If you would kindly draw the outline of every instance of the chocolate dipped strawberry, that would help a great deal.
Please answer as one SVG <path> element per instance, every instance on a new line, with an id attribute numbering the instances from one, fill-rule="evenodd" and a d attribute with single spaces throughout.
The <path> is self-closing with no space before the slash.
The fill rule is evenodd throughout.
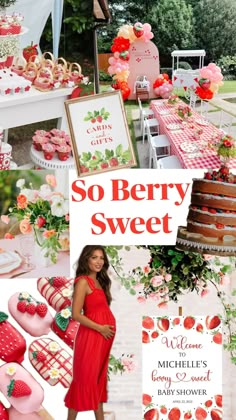
<path id="1" fill-rule="evenodd" d="M 24 359 L 24 354 L 26 350 L 26 342 L 24 338 L 11 323 L 7 321 L 8 315 L 3 312 L 0 312 L 0 359 L 6 362 L 16 362 L 21 363 Z"/>

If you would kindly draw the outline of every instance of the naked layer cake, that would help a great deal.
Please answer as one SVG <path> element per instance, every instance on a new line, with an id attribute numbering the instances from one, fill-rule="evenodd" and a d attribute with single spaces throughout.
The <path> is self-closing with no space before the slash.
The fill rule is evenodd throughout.
<path id="1" fill-rule="evenodd" d="M 203 179 L 194 179 L 192 186 L 191 203 L 189 209 L 187 220 L 187 227 L 179 227 L 177 237 L 176 245 L 182 249 L 190 249 L 194 251 L 211 254 L 222 255 L 236 255 L 236 175 L 230 173 L 228 167 L 221 167 L 219 170 L 206 172 Z"/>

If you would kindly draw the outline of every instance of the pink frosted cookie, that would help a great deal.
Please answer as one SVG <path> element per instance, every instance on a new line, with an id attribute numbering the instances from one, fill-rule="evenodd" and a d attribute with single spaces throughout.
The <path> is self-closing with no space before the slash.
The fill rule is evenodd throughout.
<path id="1" fill-rule="evenodd" d="M 11 407 L 8 410 L 9 420 L 41 420 L 42 418 L 40 415 L 35 412 L 27 413 L 29 414 L 23 414 L 16 410 L 15 408 Z M 1 416 L 0 419 L 1 420 Z"/>
<path id="2" fill-rule="evenodd" d="M 60 346 L 57 342 L 52 340 L 48 338 L 42 338 L 34 341 L 30 344 L 29 351 L 29 360 L 33 366 L 37 371 L 49 384 L 53 386 L 60 382 L 65 388 L 68 388 L 72 380 L 72 358 L 65 349 Z"/>
<path id="3" fill-rule="evenodd" d="M 72 296 L 73 292 L 73 287 L 74 279 L 70 278 L 62 277 L 42 277 L 44 278 L 39 278 L 37 282 L 37 286 L 38 290 L 42 296 L 46 299 L 49 305 L 53 307 L 57 312 L 61 310 L 66 307 L 71 305 Z"/>
<path id="4" fill-rule="evenodd" d="M 16 363 L 6 363 L 0 367 L 0 390 L 14 408 L 21 413 L 26 414 L 36 411 L 37 412 L 41 409 L 41 405 L 43 401 L 44 397 L 44 392 L 42 388 L 39 384 L 27 370 L 23 368 L 20 364 Z"/>
<path id="5" fill-rule="evenodd" d="M 8 316 L 5 312 L 0 312 L 0 359 L 6 362 L 16 362 L 21 363 L 24 359 L 24 354 L 26 350 L 26 342 L 24 338 L 20 332 L 8 321 Z"/>
<path id="6" fill-rule="evenodd" d="M 13 317 L 26 332 L 33 336 L 37 337 L 46 334 L 50 331 L 50 328 L 53 318 L 48 309 L 47 305 L 34 299 L 28 292 L 18 292 L 13 295 L 9 298 L 8 305 L 9 311 Z"/>
<path id="7" fill-rule="evenodd" d="M 77 333 L 79 327 L 79 323 L 71 318 L 71 307 L 69 307 L 64 309 L 57 313 L 52 323 L 51 327 L 53 332 L 55 332 L 69 347 L 73 349 L 75 337 Z"/>

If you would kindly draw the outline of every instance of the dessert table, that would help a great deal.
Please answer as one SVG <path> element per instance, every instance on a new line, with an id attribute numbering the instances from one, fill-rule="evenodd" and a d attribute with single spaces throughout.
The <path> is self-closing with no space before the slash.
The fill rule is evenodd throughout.
<path id="1" fill-rule="evenodd" d="M 16 235 L 14 239 L 0 239 L 0 251 L 12 251 L 16 253 L 19 257 L 19 262 L 16 267 L 7 273 L 6 272 L 2 273 L 5 270 L 0 270 L 0 279 L 3 278 L 21 277 L 22 278 L 31 278 L 57 276 L 70 276 L 70 259 L 68 251 L 62 251 L 58 253 L 58 259 L 56 264 L 51 264 L 47 266 L 44 266 L 43 258 L 41 259 L 36 249 L 32 251 L 32 256 L 29 261 L 36 266 L 29 271 L 24 268 L 24 258 L 22 255 L 20 244 L 20 235 Z"/>
<path id="2" fill-rule="evenodd" d="M 192 115 L 187 122 L 183 122 L 176 112 L 175 106 L 167 104 L 167 100 L 153 100 L 150 105 L 155 117 L 159 121 L 160 127 L 160 134 L 165 134 L 169 139 L 171 146 L 171 154 L 176 155 L 179 159 L 183 168 L 188 169 L 204 169 L 217 168 L 221 166 L 221 161 L 215 150 L 209 145 L 213 138 L 213 137 L 223 133 L 215 126 L 203 118 L 200 114 L 193 110 L 192 111 Z M 199 140 L 194 139 L 194 130 L 197 128 L 202 128 L 203 132 Z M 230 160 L 230 165 L 232 168 L 236 168 L 236 158 Z M 181 100 L 177 103 L 183 103 Z"/>
<path id="3" fill-rule="evenodd" d="M 58 120 L 57 128 L 68 131 L 65 111 L 64 107 L 64 103 L 72 92 L 73 88 L 62 88 L 53 90 L 46 92 L 42 92 L 32 87 L 29 92 L 12 95 L 8 95 L 0 96 L 0 125 L 5 130 L 15 127 L 52 119 L 57 118 Z M 6 135 L 3 140 L 7 141 Z"/>

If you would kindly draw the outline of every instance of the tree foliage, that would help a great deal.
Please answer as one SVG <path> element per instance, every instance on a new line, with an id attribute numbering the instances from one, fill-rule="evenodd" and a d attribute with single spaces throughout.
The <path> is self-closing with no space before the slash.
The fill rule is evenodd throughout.
<path id="1" fill-rule="evenodd" d="M 210 60 L 216 60 L 223 55 L 236 55 L 236 46 L 235 42 L 236 36 L 236 4 L 235 0 L 201 0 L 194 9 L 196 30 L 196 37 L 197 47 L 205 49 Z"/>
<path id="2" fill-rule="evenodd" d="M 185 0 L 159 0 L 159 3 L 153 5 L 148 15 L 148 22 L 151 24 L 155 39 L 157 45 L 161 54 L 170 54 L 170 52 L 176 49 L 185 49 L 192 48 L 194 43 L 193 30 L 193 13 L 191 5 L 186 4 Z"/>

